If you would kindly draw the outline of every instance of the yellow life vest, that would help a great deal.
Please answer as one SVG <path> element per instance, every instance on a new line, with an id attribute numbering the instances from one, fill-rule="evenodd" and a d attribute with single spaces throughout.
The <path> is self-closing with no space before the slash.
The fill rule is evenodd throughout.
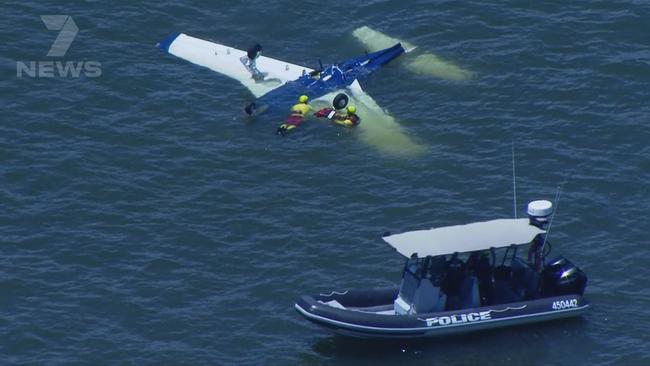
<path id="1" fill-rule="evenodd" d="M 291 108 L 292 114 L 299 114 L 304 117 L 306 115 L 310 112 L 311 108 L 308 104 L 304 103 L 298 103 Z"/>

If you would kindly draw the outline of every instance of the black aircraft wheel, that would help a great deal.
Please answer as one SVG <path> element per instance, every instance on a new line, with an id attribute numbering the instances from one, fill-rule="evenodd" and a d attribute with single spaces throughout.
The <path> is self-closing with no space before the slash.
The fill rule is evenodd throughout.
<path id="1" fill-rule="evenodd" d="M 333 103 L 334 108 L 338 110 L 346 107 L 348 103 L 349 99 L 349 97 L 345 94 L 344 93 L 340 93 L 334 98 Z"/>

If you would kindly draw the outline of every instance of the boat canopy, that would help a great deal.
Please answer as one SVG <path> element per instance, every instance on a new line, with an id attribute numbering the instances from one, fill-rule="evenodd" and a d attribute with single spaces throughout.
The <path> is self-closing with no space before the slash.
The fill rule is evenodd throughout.
<path id="1" fill-rule="evenodd" d="M 446 255 L 458 252 L 468 252 L 518 245 L 528 244 L 539 234 L 545 233 L 545 231 L 535 226 L 529 224 L 529 219 L 523 218 L 521 219 L 500 219 L 475 223 L 407 232 L 383 237 L 383 239 L 401 254 L 408 257 L 415 253 L 419 257 Z"/>

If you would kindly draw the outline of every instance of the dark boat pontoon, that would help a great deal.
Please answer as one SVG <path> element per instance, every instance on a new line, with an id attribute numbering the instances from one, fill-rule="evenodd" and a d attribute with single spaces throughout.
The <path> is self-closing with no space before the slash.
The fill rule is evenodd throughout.
<path id="1" fill-rule="evenodd" d="M 296 310 L 311 321 L 342 334 L 363 337 L 423 337 L 516 325 L 577 316 L 590 306 L 583 296 L 587 281 L 586 274 L 562 256 L 546 261 L 552 247 L 546 240 L 547 221 L 554 209 L 550 201 L 533 201 L 528 206 L 529 219 L 502 219 L 456 226 L 437 228 L 383 236 L 385 241 L 407 258 L 400 286 L 375 289 L 334 291 L 314 296 L 302 296 L 295 305 Z"/>

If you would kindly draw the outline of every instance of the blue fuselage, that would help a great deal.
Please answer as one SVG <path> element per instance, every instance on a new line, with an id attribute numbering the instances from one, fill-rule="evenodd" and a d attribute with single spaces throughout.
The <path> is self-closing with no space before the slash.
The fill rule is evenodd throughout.
<path id="1" fill-rule="evenodd" d="M 306 74 L 295 80 L 287 83 L 257 99 L 254 103 L 259 106 L 264 105 L 269 107 L 278 106 L 285 108 L 297 99 L 301 95 L 306 95 L 312 100 L 323 96 L 328 93 L 343 89 L 351 84 L 356 80 L 364 80 L 370 74 L 399 56 L 405 52 L 404 48 L 399 43 L 391 47 L 379 51 L 354 58 L 341 63 L 331 65 L 318 73 Z"/>

